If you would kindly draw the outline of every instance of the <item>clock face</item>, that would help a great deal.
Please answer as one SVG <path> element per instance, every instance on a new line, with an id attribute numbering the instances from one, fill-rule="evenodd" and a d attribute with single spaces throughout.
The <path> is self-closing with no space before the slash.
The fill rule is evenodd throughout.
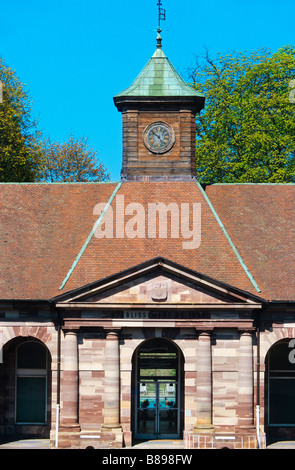
<path id="1" fill-rule="evenodd" d="M 155 122 L 146 127 L 144 134 L 144 142 L 146 146 L 151 152 L 156 153 L 165 153 L 171 149 L 175 141 L 174 132 L 171 126 L 166 123 L 160 122 Z"/>

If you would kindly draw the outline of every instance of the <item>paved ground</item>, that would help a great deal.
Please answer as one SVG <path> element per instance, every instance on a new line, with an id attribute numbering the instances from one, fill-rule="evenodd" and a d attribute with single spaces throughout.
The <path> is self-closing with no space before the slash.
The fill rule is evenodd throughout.
<path id="1" fill-rule="evenodd" d="M 267 449 L 295 449 L 295 441 L 281 441 L 267 446 Z"/>
<path id="2" fill-rule="evenodd" d="M 30 440 L 22 440 L 1 444 L 0 445 L 0 450 L 3 449 L 50 449 L 50 441 L 45 439 L 32 439 Z M 150 441 L 141 442 L 136 444 L 131 448 L 140 449 L 163 449 L 167 448 L 180 449 L 184 448 L 184 440 L 154 440 Z"/>
<path id="3" fill-rule="evenodd" d="M 50 449 L 50 441 L 46 439 L 29 439 L 27 440 L 22 440 L 5 443 L 0 445 L 0 450 L 3 449 Z"/>
<path id="4" fill-rule="evenodd" d="M 30 439 L 28 440 L 22 440 L 1 444 L 0 445 L 0 450 L 3 449 L 50 449 L 50 441 L 46 439 Z M 146 441 L 132 446 L 132 448 L 137 449 L 167 449 L 171 448 L 176 449 L 184 449 L 184 442 L 181 440 L 153 440 L 151 441 Z M 295 441 L 282 441 L 269 445 L 266 449 L 295 449 Z"/>

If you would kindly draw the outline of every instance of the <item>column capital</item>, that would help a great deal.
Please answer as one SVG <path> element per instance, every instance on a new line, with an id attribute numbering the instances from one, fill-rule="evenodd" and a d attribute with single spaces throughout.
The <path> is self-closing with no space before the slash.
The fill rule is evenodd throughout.
<path id="1" fill-rule="evenodd" d="M 67 328 L 63 329 L 63 331 L 65 335 L 74 334 L 72 335 L 77 335 L 77 334 L 79 330 L 79 328 Z"/>
<path id="2" fill-rule="evenodd" d="M 213 327 L 209 327 L 210 326 L 206 327 L 196 327 L 195 329 L 198 336 L 205 336 L 209 337 L 211 336 L 213 331 Z"/>
<path id="3" fill-rule="evenodd" d="M 79 327 L 77 326 L 72 327 L 70 326 L 64 326 L 66 325 L 62 326 L 62 328 L 61 328 L 65 336 L 66 335 L 73 334 L 73 335 L 77 335 L 79 332 Z"/>
<path id="4" fill-rule="evenodd" d="M 242 328 L 242 327 L 238 329 L 238 334 L 239 332 L 240 336 L 250 336 L 252 337 L 254 330 L 254 328 Z"/>
<path id="5" fill-rule="evenodd" d="M 108 337 L 112 336 L 117 338 L 119 335 L 121 331 L 121 328 L 119 327 L 112 327 L 108 328 L 104 328 L 104 332 L 106 335 L 106 337 Z"/>

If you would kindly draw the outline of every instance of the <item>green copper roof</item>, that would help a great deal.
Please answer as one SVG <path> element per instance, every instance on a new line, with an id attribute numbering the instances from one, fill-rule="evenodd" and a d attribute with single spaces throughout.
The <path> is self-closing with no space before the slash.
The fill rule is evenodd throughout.
<path id="1" fill-rule="evenodd" d="M 202 95 L 189 86 L 185 82 L 171 63 L 162 50 L 159 39 L 156 51 L 132 84 L 123 91 L 114 97 L 132 96 L 143 97 L 168 96 L 194 96 L 202 97 Z"/>

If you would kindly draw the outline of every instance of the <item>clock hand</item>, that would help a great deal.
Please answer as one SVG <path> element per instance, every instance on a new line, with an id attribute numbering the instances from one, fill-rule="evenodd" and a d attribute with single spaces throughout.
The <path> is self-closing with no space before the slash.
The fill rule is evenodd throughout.
<path id="1" fill-rule="evenodd" d="M 156 138 L 157 136 L 159 140 L 160 138 L 160 136 L 154 131 L 152 131 L 152 134 L 156 135 Z"/>

